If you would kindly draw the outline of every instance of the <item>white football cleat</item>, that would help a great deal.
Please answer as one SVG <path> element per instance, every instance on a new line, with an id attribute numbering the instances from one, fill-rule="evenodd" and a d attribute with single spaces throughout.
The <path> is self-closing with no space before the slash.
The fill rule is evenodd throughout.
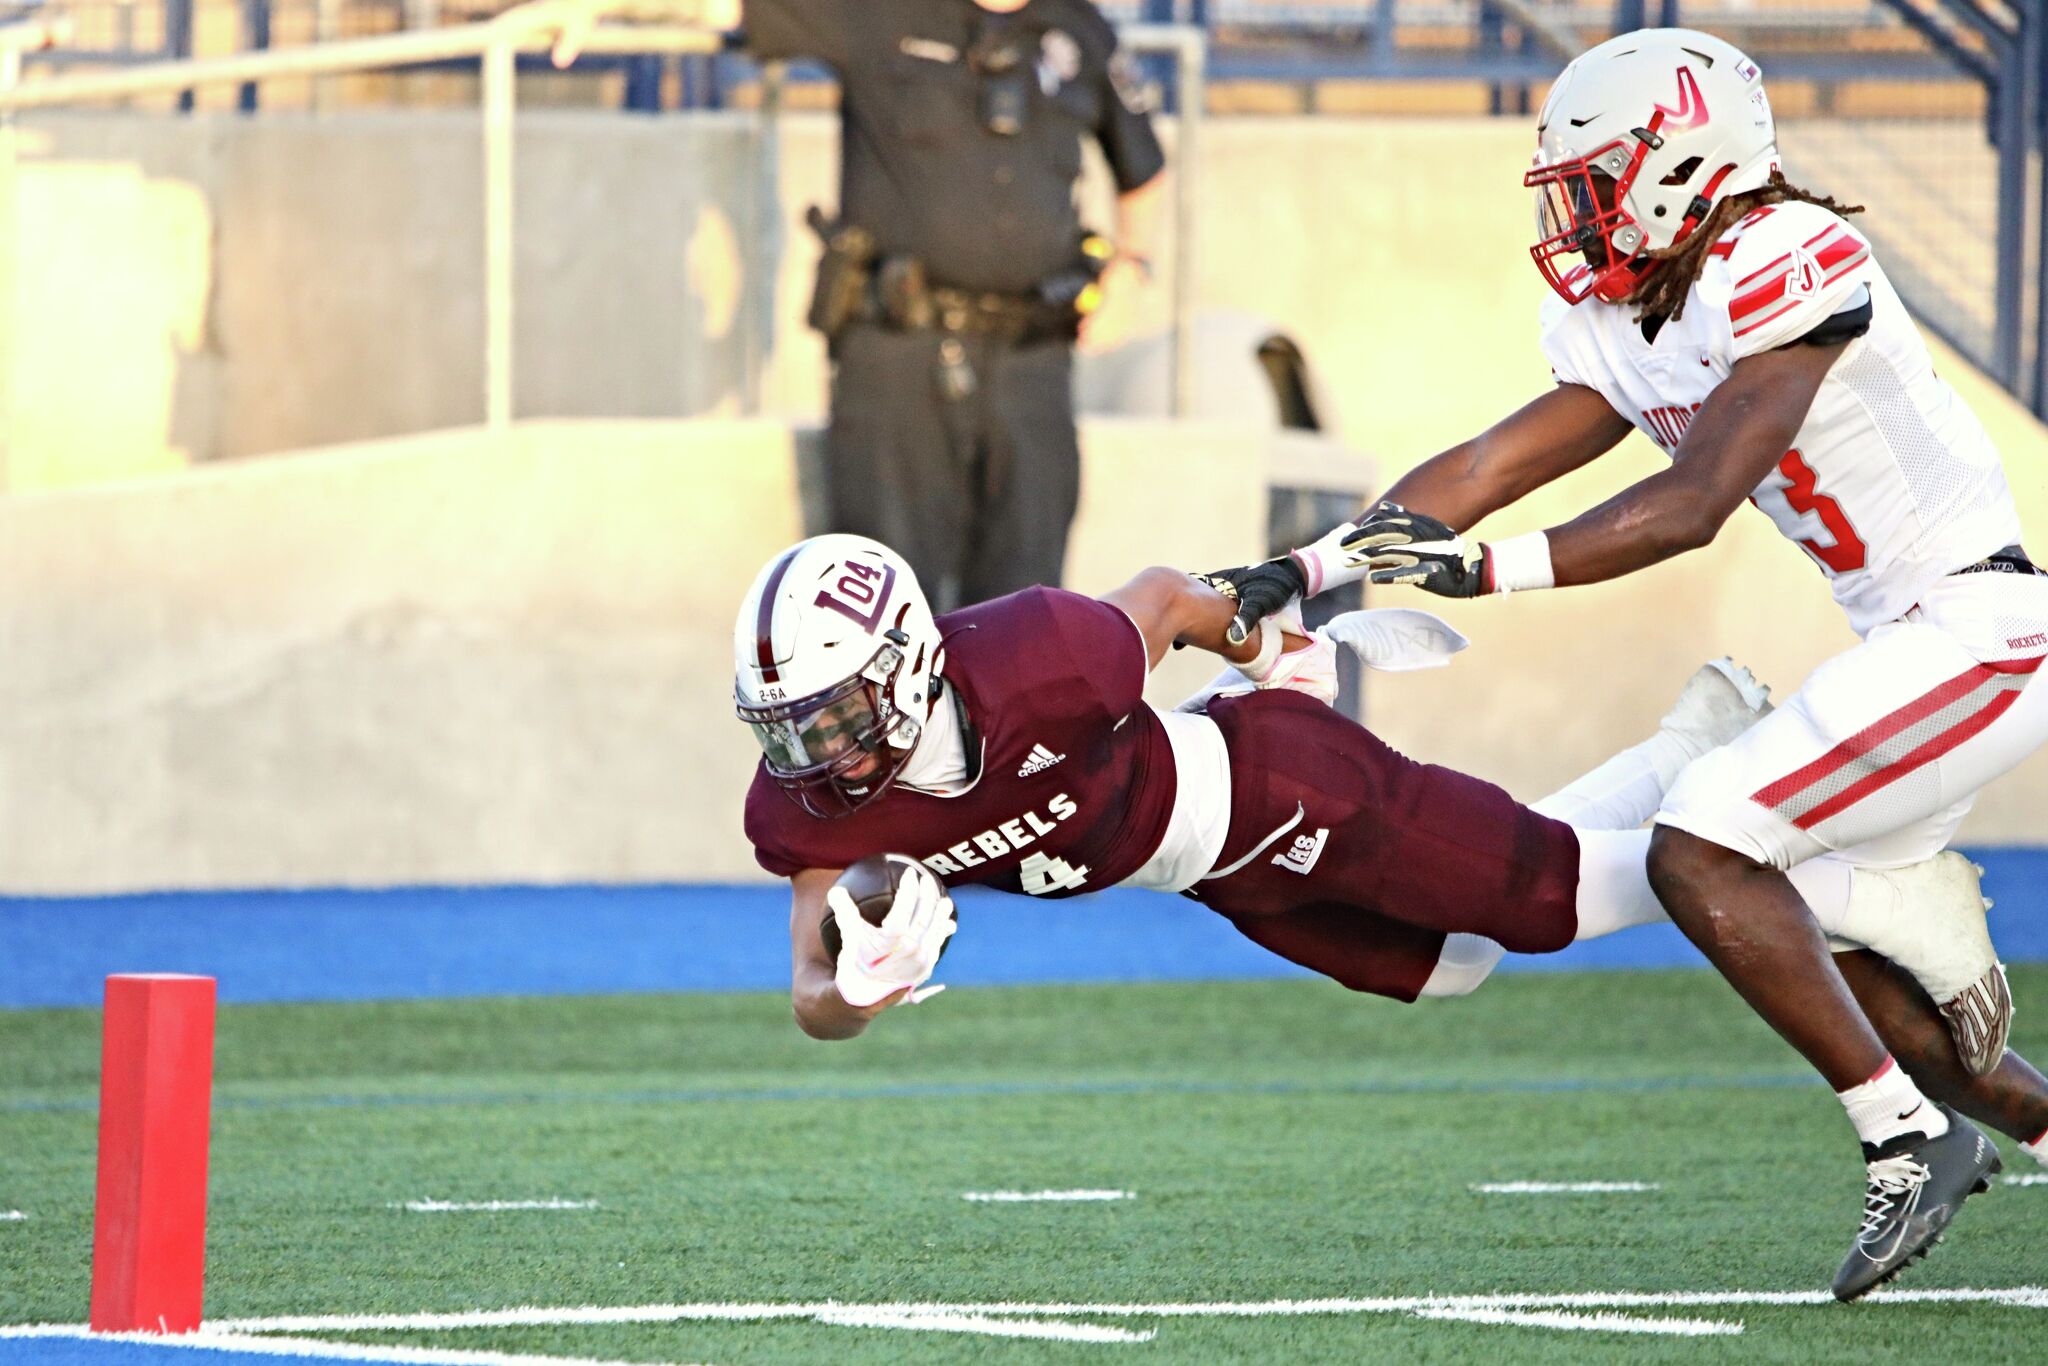
<path id="1" fill-rule="evenodd" d="M 1673 707 L 1660 722 L 1660 729 L 1678 738 L 1696 758 L 1734 739 L 1771 711 L 1768 686 L 1758 681 L 1748 668 L 1735 664 L 1732 659 L 1726 657 L 1704 664 L 1688 679 Z"/>
<path id="2" fill-rule="evenodd" d="M 2014 1006 L 2002 964 L 1998 962 L 1984 914 L 1991 903 L 1981 895 L 1978 869 L 1963 855 L 1947 850 L 1925 861 L 1895 869 L 1852 868 L 1848 909 L 1839 934 L 1894 962 L 1912 974 L 1940 1009 L 1964 1066 L 1974 1076 L 1988 1075 L 2004 1056 Z"/>

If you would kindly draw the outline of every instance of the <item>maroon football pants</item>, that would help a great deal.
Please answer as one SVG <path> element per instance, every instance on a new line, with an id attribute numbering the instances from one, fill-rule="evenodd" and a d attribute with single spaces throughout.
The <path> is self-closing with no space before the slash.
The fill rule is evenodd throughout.
<path id="1" fill-rule="evenodd" d="M 1433 969 L 1448 932 L 1481 934 L 1521 953 L 1553 952 L 1572 942 L 1577 928 L 1578 841 L 1571 827 L 1528 810 L 1494 785 L 1447 768 L 1411 762 L 1339 712 L 1302 694 L 1276 690 L 1214 701 L 1209 710 L 1229 747 L 1232 790 L 1231 824 L 1216 870 L 1189 892 L 1264 947 L 1355 989 L 1413 1001 Z"/>

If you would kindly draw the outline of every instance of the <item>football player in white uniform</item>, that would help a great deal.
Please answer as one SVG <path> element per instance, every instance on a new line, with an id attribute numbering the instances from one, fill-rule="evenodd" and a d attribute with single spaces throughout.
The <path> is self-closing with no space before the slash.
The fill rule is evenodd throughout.
<path id="1" fill-rule="evenodd" d="M 1947 844 L 1978 790 L 2048 739 L 2048 685 L 2032 682 L 2048 651 L 2048 577 L 2028 560 L 2001 461 L 1978 420 L 1933 370 L 1923 341 L 1845 207 L 1786 182 L 1758 66 L 1724 40 L 1670 28 L 1625 34 L 1581 54 L 1558 78 L 1540 115 L 1534 170 L 1539 239 L 1531 254 L 1550 287 L 1540 334 L 1557 386 L 1481 435 L 1419 465 L 1360 518 L 1288 557 L 1226 575 L 1241 592 L 1237 631 L 1292 597 L 1364 578 L 1460 597 L 1601 582 L 1707 545 L 1742 502 L 1751 501 L 1816 562 L 1864 643 L 1822 664 L 1776 713 L 1684 771 L 1659 808 L 1650 871 L 1666 910 L 1746 1000 L 1822 1073 L 1847 1107 L 1869 1165 L 1865 1217 L 1833 1289 L 1848 1300 L 1883 1282 L 1929 1248 L 1965 1198 L 1999 1168 L 1995 1147 L 1966 1120 L 1926 1098 L 1869 1027 L 1784 870 L 1825 853 L 1871 868 L 1927 860 Z M 1672 466 L 1564 525 L 1489 543 L 1465 540 L 1459 530 L 1610 449 L 1634 427 L 1661 446 Z M 1979 1074 L 1999 1064 L 2011 1015 L 2003 972 L 1995 968 L 1940 1003 L 1964 1064 Z M 1974 883 L 1927 894 L 1977 896 Z"/>

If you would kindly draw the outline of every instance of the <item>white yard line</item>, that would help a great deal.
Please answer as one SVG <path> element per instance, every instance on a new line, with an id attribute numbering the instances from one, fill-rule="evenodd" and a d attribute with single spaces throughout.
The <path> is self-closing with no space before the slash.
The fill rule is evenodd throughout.
<path id="1" fill-rule="evenodd" d="M 634 1306 L 532 1307 L 447 1313 L 299 1316 L 226 1320 L 209 1325 L 215 1330 L 240 1332 L 433 1331 L 499 1326 L 788 1320 L 860 1311 L 1054 1318 L 1286 1317 L 1323 1314 L 1410 1313 L 1425 1309 L 1479 1310 L 1687 1308 L 1834 1304 L 1833 1296 L 1825 1290 L 1769 1292 L 1580 1292 L 1182 1303 L 916 1303 L 849 1304 L 844 1302 L 778 1303 L 731 1302 Z M 1989 1303 L 2048 1310 L 2048 1286 L 2020 1286 L 1990 1289 L 1878 1290 L 1865 1303 Z M 22 1331 L 0 1327 L 0 1338 Z"/>
<path id="2" fill-rule="evenodd" d="M 1112 1327 L 1024 1318 L 1005 1318 L 959 1313 L 914 1313 L 869 1309 L 849 1309 L 842 1312 L 821 1313 L 815 1317 L 821 1322 L 844 1326 L 909 1330 L 965 1332 L 978 1335 L 1096 1343 L 1141 1343 L 1155 1339 L 1156 1329 L 1138 1332 Z"/>
<path id="3" fill-rule="evenodd" d="M 1492 1325 L 1517 1325 L 1573 1331 L 1595 1331 L 1694 1337 L 1741 1334 L 1744 1326 L 1739 1322 L 1686 1318 L 1649 1318 L 1606 1312 L 1586 1313 L 1558 1310 L 1551 1311 L 1472 1308 L 1468 1309 L 1417 1309 L 1414 1316 L 1428 1319 L 1469 1322 Z"/>
<path id="4" fill-rule="evenodd" d="M 552 1210 L 587 1210 L 599 1208 L 598 1202 L 557 1199 L 462 1202 L 443 1201 L 430 1199 L 394 1203 L 391 1207 L 404 1209 L 411 1212 L 433 1213 L 450 1212 L 488 1212 Z"/>
<path id="5" fill-rule="evenodd" d="M 25 1221 L 29 1218 L 25 1212 L 17 1210 L 0 1211 L 0 1222 L 16 1222 Z"/>
<path id="6" fill-rule="evenodd" d="M 1589 1181 L 1585 1182 L 1553 1182 L 1520 1181 L 1516 1182 L 1472 1184 L 1467 1188 L 1476 1193 L 1491 1194 L 1557 1194 L 1654 1192 L 1662 1189 L 1658 1183 Z"/>
<path id="7" fill-rule="evenodd" d="M 962 1199 L 972 1202 L 1009 1203 L 1038 1202 L 1093 1202 L 1132 1199 L 1135 1193 L 1127 1190 L 1099 1189 L 1064 1190 L 964 1192 Z"/>
<path id="8" fill-rule="evenodd" d="M 1627 1314 L 1602 1311 L 1834 1305 L 1827 1291 L 1582 1292 L 1307 1299 L 1242 1302 L 1125 1303 L 760 1303 L 730 1302 L 633 1306 L 527 1307 L 450 1313 L 292 1316 L 215 1321 L 200 1333 L 178 1338 L 120 1335 L 167 1346 L 218 1346 L 225 1350 L 264 1353 L 292 1338 L 248 1338 L 248 1334 L 292 1334 L 299 1338 L 372 1331 L 430 1332 L 501 1327 L 810 1320 L 834 1325 L 1113 1344 L 1153 1341 L 1157 1328 L 1122 1328 L 1047 1320 L 1112 1319 L 1258 1318 L 1356 1314 L 1394 1314 L 1489 1325 L 1692 1337 L 1740 1334 L 1741 1321 Z M 1865 1304 L 1985 1304 L 2048 1311 L 2048 1286 L 2030 1285 L 2003 1288 L 1886 1290 L 1868 1295 Z M 295 1351 L 313 1348 L 355 1360 L 447 1363 L 451 1366 L 510 1366 L 525 1362 L 563 1363 L 567 1359 L 496 1353 L 466 1353 L 350 1345 L 345 1350 L 305 1341 Z M 91 1336 L 83 1325 L 20 1325 L 0 1328 L 0 1339 Z"/>
<path id="9" fill-rule="evenodd" d="M 2002 1178 L 2002 1183 L 2009 1186 L 2048 1186 L 2048 1173 L 2032 1173 L 2034 1174 L 2008 1175 Z"/>

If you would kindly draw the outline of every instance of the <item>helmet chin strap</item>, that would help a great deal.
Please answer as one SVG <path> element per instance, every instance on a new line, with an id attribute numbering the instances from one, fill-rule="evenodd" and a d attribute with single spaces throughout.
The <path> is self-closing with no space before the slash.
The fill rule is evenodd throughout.
<path id="1" fill-rule="evenodd" d="M 1687 240 L 1711 213 L 1715 203 L 1715 195 L 1720 186 L 1736 168 L 1735 163 L 1728 163 L 1719 169 L 1689 204 L 1686 216 L 1682 221 L 1670 245 L 1674 247 Z"/>

